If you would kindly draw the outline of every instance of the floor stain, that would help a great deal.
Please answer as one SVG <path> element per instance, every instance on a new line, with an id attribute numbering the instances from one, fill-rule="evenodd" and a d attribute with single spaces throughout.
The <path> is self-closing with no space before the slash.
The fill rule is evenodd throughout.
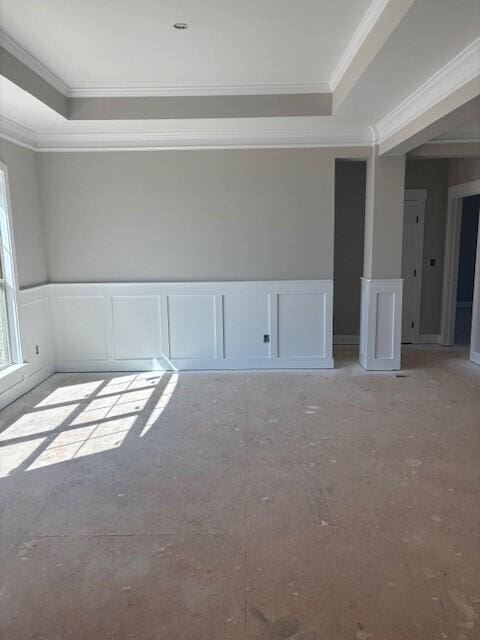
<path id="1" fill-rule="evenodd" d="M 263 628 L 258 640 L 320 640 L 320 637 L 312 629 L 303 628 L 299 620 L 293 616 L 286 616 L 273 621 L 269 620 L 262 611 L 256 608 L 250 608 L 251 615 L 260 623 Z"/>

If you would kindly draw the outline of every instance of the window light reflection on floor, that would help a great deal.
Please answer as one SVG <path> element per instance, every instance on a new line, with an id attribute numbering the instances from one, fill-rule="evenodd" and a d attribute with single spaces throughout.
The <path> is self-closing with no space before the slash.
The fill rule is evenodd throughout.
<path id="1" fill-rule="evenodd" d="M 0 434 L 0 477 L 6 476 L 18 469 L 33 470 L 120 447 L 143 411 L 150 409 L 149 404 L 154 402 L 140 436 L 145 435 L 152 427 L 168 405 L 178 383 L 178 372 L 170 376 L 156 403 L 153 395 L 162 381 L 164 373 L 147 373 L 120 375 L 112 378 L 64 386 L 54 390 L 47 398 L 41 400 L 35 407 L 24 412 Z"/>

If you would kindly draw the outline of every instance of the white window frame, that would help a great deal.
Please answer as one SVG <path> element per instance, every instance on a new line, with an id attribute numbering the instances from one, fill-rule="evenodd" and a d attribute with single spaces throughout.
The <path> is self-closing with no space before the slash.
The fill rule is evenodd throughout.
<path id="1" fill-rule="evenodd" d="M 9 184 L 8 169 L 6 165 L 0 161 L 0 172 L 3 176 L 5 195 L 5 225 L 7 238 L 0 238 L 0 291 L 4 293 L 0 297 L 0 313 L 6 321 L 6 329 L 5 334 L 6 340 L 7 362 L 0 367 L 1 372 L 7 371 L 11 367 L 22 364 L 22 354 L 20 336 L 18 305 L 17 299 L 18 295 L 18 276 L 12 216 L 12 210 Z M 4 246 L 6 246 L 10 254 L 9 267 L 5 263 Z"/>

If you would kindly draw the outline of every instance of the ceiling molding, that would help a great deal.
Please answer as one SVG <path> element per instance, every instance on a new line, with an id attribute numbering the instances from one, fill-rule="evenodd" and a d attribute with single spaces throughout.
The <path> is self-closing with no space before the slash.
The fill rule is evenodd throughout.
<path id="1" fill-rule="evenodd" d="M 8 52 L 50 84 L 66 97 L 76 98 L 97 97 L 152 97 L 175 96 L 213 96 L 299 94 L 330 93 L 330 85 L 329 81 L 319 82 L 271 84 L 211 85 L 180 86 L 164 87 L 129 87 L 125 86 L 113 87 L 70 87 L 44 65 L 35 57 L 18 44 L 4 32 L 0 30 L 0 46 L 4 47 Z"/>
<path id="2" fill-rule="evenodd" d="M 0 115 L 0 137 L 14 143 L 32 150 L 35 150 L 35 132 L 28 128 L 18 124 Z"/>
<path id="3" fill-rule="evenodd" d="M 0 30 L 0 45 L 16 58 L 65 96 L 70 96 L 70 89 L 66 83 L 65 83 L 46 67 L 36 58 L 13 40 L 5 33 Z"/>
<path id="4" fill-rule="evenodd" d="M 373 0 L 372 4 L 367 9 L 342 55 L 330 78 L 329 82 L 330 90 L 334 92 L 342 78 L 357 54 L 360 48 L 368 36 L 390 0 Z"/>
<path id="5" fill-rule="evenodd" d="M 226 85 L 209 85 L 187 86 L 161 87 L 109 87 L 75 88 L 70 89 L 69 95 L 73 98 L 100 97 L 161 97 L 184 96 L 265 95 L 329 93 L 331 88 L 328 82 L 314 82 L 297 84 L 293 83 L 280 84 Z"/>
<path id="6" fill-rule="evenodd" d="M 331 127 L 298 129 L 278 128 L 222 131 L 174 132 L 122 132 L 45 134 L 37 133 L 0 118 L 0 136 L 39 152 L 76 151 L 148 150 L 246 148 L 298 148 L 321 147 L 370 147 L 374 144 L 370 127 Z"/>
<path id="7" fill-rule="evenodd" d="M 450 95 L 464 85 L 480 75 L 480 36 L 461 52 L 434 74 L 381 120 L 376 126 L 377 143 L 381 143 Z"/>

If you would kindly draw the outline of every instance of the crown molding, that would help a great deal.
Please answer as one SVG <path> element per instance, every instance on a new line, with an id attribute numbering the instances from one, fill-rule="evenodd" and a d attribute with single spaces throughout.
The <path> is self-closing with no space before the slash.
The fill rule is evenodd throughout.
<path id="1" fill-rule="evenodd" d="M 329 82 L 313 82 L 311 83 L 258 84 L 228 85 L 207 85 L 160 87 L 107 87 L 71 88 L 69 94 L 72 98 L 113 97 L 160 97 L 183 96 L 213 96 L 236 95 L 268 95 L 327 93 L 331 92 Z"/>
<path id="2" fill-rule="evenodd" d="M 344 147 L 370 147 L 374 144 L 370 127 L 335 127 L 292 129 L 260 129 L 221 131 L 175 132 L 150 132 L 58 133 L 36 133 L 0 117 L 0 136 L 11 141 L 39 152 L 80 151 L 160 150 L 191 149 L 218 149 L 289 148 Z"/>
<path id="3" fill-rule="evenodd" d="M 385 9 L 390 0 L 374 0 L 365 12 L 350 41 L 343 53 L 330 78 L 329 83 L 330 89 L 333 93 L 358 52 L 360 48 L 372 30 L 375 24 Z"/>
<path id="4" fill-rule="evenodd" d="M 108 87 L 70 87 L 46 67 L 35 57 L 17 43 L 4 32 L 0 30 L 0 46 L 4 47 L 7 51 L 67 97 L 75 98 L 128 97 L 199 96 L 248 95 L 312 94 L 319 93 L 330 93 L 330 82 L 287 83 L 273 84 L 207 85 L 159 87 L 130 87 L 126 86 Z"/>
<path id="5" fill-rule="evenodd" d="M 376 131 L 376 140 L 379 144 L 388 138 L 417 118 L 465 84 L 480 76 L 480 36 L 434 74 L 381 120 L 375 127 Z"/>
<path id="6" fill-rule="evenodd" d="M 7 118 L 0 116 L 0 137 L 13 143 L 27 148 L 31 150 L 35 150 L 35 132 L 32 130 L 16 123 Z"/>
<path id="7" fill-rule="evenodd" d="M 0 45 L 12 55 L 28 67 L 44 80 L 64 95 L 68 97 L 70 94 L 70 89 L 66 83 L 65 83 L 46 67 L 36 58 L 8 36 L 7 34 L 0 30 Z"/>

